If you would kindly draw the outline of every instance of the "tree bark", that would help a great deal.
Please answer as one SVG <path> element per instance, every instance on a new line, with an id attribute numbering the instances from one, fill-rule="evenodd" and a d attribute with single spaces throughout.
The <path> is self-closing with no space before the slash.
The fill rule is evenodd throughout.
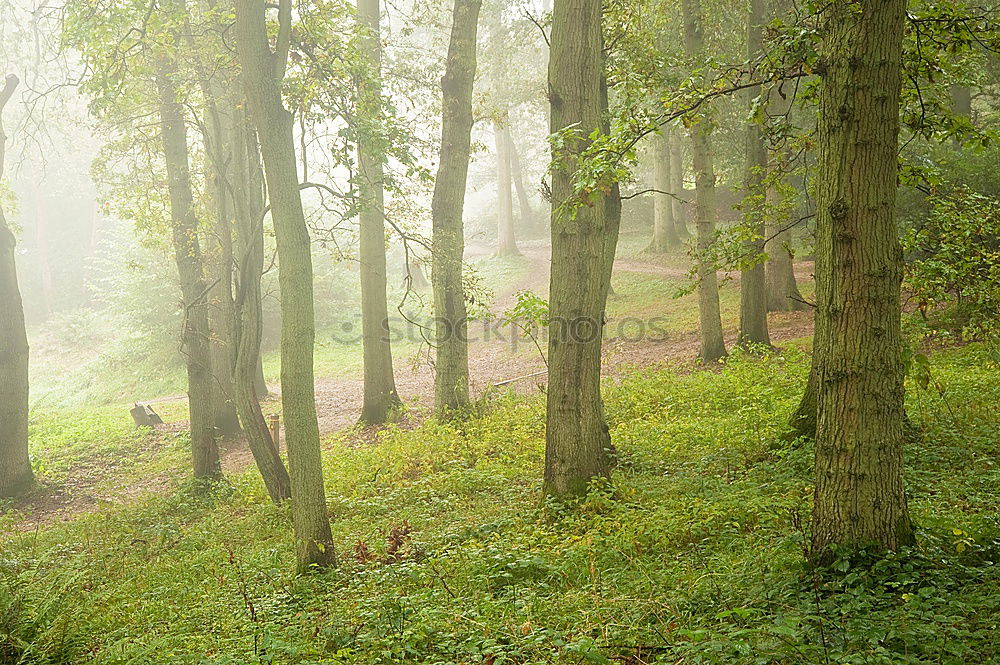
<path id="1" fill-rule="evenodd" d="M 764 184 L 768 163 L 766 146 L 762 128 L 752 117 L 746 126 L 743 220 L 748 239 L 744 246 L 745 259 L 752 262 L 751 267 L 742 270 L 740 296 L 740 326 L 738 344 L 744 347 L 762 346 L 770 347 L 767 313 L 767 290 L 763 256 L 765 236 L 765 209 L 766 195 Z M 763 50 L 764 0 L 751 0 L 747 26 L 747 60 L 752 63 L 759 58 Z M 760 85 L 746 90 L 745 99 L 748 113 L 761 93 Z"/>
<path id="2" fill-rule="evenodd" d="M 701 338 L 700 357 L 703 362 L 709 363 L 716 362 L 727 355 L 723 335 L 716 268 L 709 256 L 714 240 L 717 213 L 716 206 L 715 176 L 711 144 L 711 119 L 706 111 L 697 113 L 690 133 L 696 182 L 696 210 L 698 297 Z M 683 0 L 685 50 L 691 62 L 703 58 L 704 44 L 701 0 Z"/>
<path id="3" fill-rule="evenodd" d="M 524 181 L 524 172 L 519 152 L 513 138 L 509 121 L 504 128 L 510 152 L 510 156 L 511 172 L 514 186 L 518 200 L 520 215 L 520 221 L 523 229 L 534 218 L 534 214 Z"/>
<path id="4" fill-rule="evenodd" d="M 15 253 L 16 241 L 0 206 L 0 498 L 15 496 L 27 490 L 34 483 L 28 450 L 29 379 L 28 374 L 29 349 L 22 302 L 17 277 Z M 15 75 L 8 75 L 0 95 L 0 180 L 4 172 L 6 136 L 3 131 L 2 112 L 20 82 Z"/>
<path id="5" fill-rule="evenodd" d="M 663 253 L 680 246 L 681 241 L 674 215 L 674 199 L 669 193 L 673 193 L 674 181 L 671 171 L 670 130 L 665 124 L 661 129 L 661 133 L 653 136 L 654 184 L 654 223 L 653 236 L 648 251 L 656 253 Z"/>
<path id="6" fill-rule="evenodd" d="M 819 563 L 831 559 L 831 546 L 855 547 L 872 544 L 890 550 L 914 541 L 902 478 L 904 422 L 900 292 L 902 257 L 895 217 L 902 45 L 906 0 L 862 0 L 832 5 L 826 18 L 820 110 L 817 206 L 817 325 L 814 362 L 817 392 L 816 482 L 812 526 L 812 554 Z"/>
<path id="7" fill-rule="evenodd" d="M 198 235 L 198 219 L 194 208 L 193 193 L 188 156 L 187 133 L 183 105 L 179 100 L 175 54 L 162 46 L 156 56 L 155 80 L 158 92 L 161 138 L 167 174 L 173 245 L 183 299 L 183 318 L 182 347 L 187 368 L 190 433 L 194 475 L 199 478 L 217 477 L 221 472 L 215 434 L 213 398 L 214 394 L 208 316 L 208 286 L 204 277 L 203 258 Z"/>
<path id="8" fill-rule="evenodd" d="M 432 285 L 434 294 L 436 359 L 435 374 L 435 411 L 443 416 L 469 404 L 468 368 L 467 313 L 462 277 L 464 242 L 463 213 L 471 145 L 473 83 L 476 71 L 476 48 L 481 0 L 455 0 L 452 27 L 445 74 L 442 80 L 442 136 L 440 160 L 432 202 Z"/>
<path id="9" fill-rule="evenodd" d="M 497 212 L 498 220 L 498 246 L 497 255 L 503 257 L 520 255 L 516 242 L 514 230 L 511 155 L 510 136 L 506 117 L 502 122 L 494 122 L 494 132 L 496 148 L 497 168 L 498 198 Z"/>
<path id="10" fill-rule="evenodd" d="M 277 244 L 282 318 L 281 345 L 281 390 L 292 494 L 292 512 L 296 543 L 298 570 L 302 572 L 332 564 L 336 559 L 326 505 L 314 386 L 314 352 L 315 332 L 311 246 L 300 195 L 293 132 L 293 116 L 284 106 L 281 93 L 292 29 L 292 0 L 280 0 L 278 8 L 279 27 L 274 52 L 269 45 L 264 0 L 236 0 L 236 44 L 251 116 L 259 139 Z"/>
<path id="11" fill-rule="evenodd" d="M 581 154 L 588 147 L 593 130 L 607 131 L 602 122 L 604 71 L 600 0 L 556 0 L 553 12 L 549 72 L 551 134 L 573 127 L 577 129 L 561 150 L 553 150 L 553 163 L 562 165 L 552 171 L 552 214 L 551 221 L 552 267 L 550 281 L 549 370 L 544 487 L 546 493 L 560 498 L 584 495 L 592 478 L 609 477 L 611 443 L 600 392 L 602 329 L 619 222 L 617 196 L 594 193 L 586 201 L 574 190 L 573 177 Z"/>
<path id="12" fill-rule="evenodd" d="M 364 119 L 364 125 L 359 132 L 357 149 L 359 161 L 358 186 L 360 201 L 359 223 L 360 231 L 360 268 L 364 370 L 364 390 L 361 423 L 384 424 L 402 405 L 394 380 L 387 301 L 386 247 L 383 186 L 385 157 L 378 147 L 385 142 L 373 133 L 379 124 L 382 107 L 380 13 L 379 0 L 358 0 L 357 11 L 362 37 L 361 44 L 369 74 L 358 82 L 359 115 Z"/>
<path id="13" fill-rule="evenodd" d="M 675 223 L 676 232 L 682 243 L 691 236 L 687 223 L 687 207 L 684 197 L 685 190 L 684 183 L 684 153 L 682 133 L 678 130 L 670 133 L 669 147 L 670 157 L 670 171 L 672 183 L 671 191 L 677 196 L 671 198 L 673 216 Z"/>

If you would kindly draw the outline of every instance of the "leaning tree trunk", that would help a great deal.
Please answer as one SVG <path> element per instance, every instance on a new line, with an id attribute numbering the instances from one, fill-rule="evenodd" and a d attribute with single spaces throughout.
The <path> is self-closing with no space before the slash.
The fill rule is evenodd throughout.
<path id="1" fill-rule="evenodd" d="M 402 405 L 394 381 L 386 290 L 387 282 L 383 178 L 385 157 L 381 148 L 385 141 L 372 132 L 379 123 L 382 106 L 380 16 L 379 0 L 358 0 L 357 12 L 362 34 L 361 46 L 368 66 L 368 75 L 360 79 L 358 86 L 359 114 L 369 129 L 363 129 L 358 133 L 357 146 L 359 161 L 358 186 L 360 201 L 359 225 L 360 229 L 360 267 L 364 377 L 364 389 L 361 422 L 371 424 L 385 423 Z"/>
<path id="2" fill-rule="evenodd" d="M 600 0 L 556 0 L 553 12 L 549 70 L 552 135 L 575 128 L 562 149 L 553 149 L 553 163 L 561 165 L 552 172 L 552 214 L 551 221 L 552 267 L 550 280 L 549 369 L 544 486 L 546 493 L 562 498 L 585 494 L 592 479 L 610 475 L 610 437 L 604 414 L 600 391 L 601 347 L 604 315 L 617 230 L 616 200 L 601 193 L 579 194 L 573 184 L 577 161 L 590 143 L 591 134 L 602 129 L 602 89 L 604 77 Z"/>
<path id="3" fill-rule="evenodd" d="M 292 512 L 299 572 L 335 563 L 336 558 L 326 505 L 314 385 L 314 354 L 315 332 L 311 246 L 301 199 L 297 173 L 292 114 L 284 107 L 281 91 L 292 33 L 292 0 L 280 0 L 278 11 L 279 25 L 274 52 L 269 45 L 264 0 L 236 0 L 236 44 L 251 116 L 259 138 L 278 251 L 282 322 L 281 343 L 281 391 L 292 494 Z"/>
<path id="4" fill-rule="evenodd" d="M 178 97 L 177 66 L 174 54 L 164 51 L 157 55 L 155 77 L 159 100 L 161 138 L 168 183 L 173 246 L 183 299 L 183 351 L 187 368 L 190 430 L 194 475 L 199 478 L 219 476 L 220 462 L 215 436 L 213 398 L 214 394 L 208 315 L 208 286 L 204 277 L 203 260 L 198 234 L 198 219 L 195 211 L 188 156 L 187 133 L 183 107 Z"/>
<path id="5" fill-rule="evenodd" d="M 710 256 L 714 240 L 717 213 L 716 206 L 715 176 L 711 143 L 711 118 L 707 112 L 698 112 L 691 130 L 691 139 L 696 185 L 696 212 L 698 295 L 701 344 L 699 357 L 706 363 L 716 362 L 727 355 L 722 329 L 718 282 L 715 263 Z M 683 0 L 685 50 L 690 60 L 696 61 L 704 58 L 704 43 L 701 0 Z"/>
<path id="6" fill-rule="evenodd" d="M 32 485 L 33 475 L 28 452 L 29 381 L 28 374 L 29 352 L 22 301 L 17 278 L 15 255 L 16 240 L 0 206 L 0 498 L 19 495 Z M 2 125 L 2 112 L 19 82 L 16 76 L 8 75 L 0 95 L 0 180 L 4 172 L 6 138 Z"/>
<path id="7" fill-rule="evenodd" d="M 654 224 L 653 235 L 648 251 L 655 253 L 662 253 L 679 246 L 681 242 L 674 216 L 673 180 L 671 172 L 670 133 L 668 126 L 663 125 L 660 134 L 653 135 L 654 183 Z"/>
<path id="8" fill-rule="evenodd" d="M 513 138 L 509 121 L 504 127 L 504 131 L 506 135 L 510 153 L 511 172 L 514 186 L 518 200 L 519 207 L 520 221 L 522 228 L 526 228 L 529 223 L 533 218 L 534 214 L 524 181 L 524 173 L 520 156 Z"/>
<path id="9" fill-rule="evenodd" d="M 906 0 L 867 0 L 832 5 L 826 18 L 820 107 L 816 253 L 817 259 L 817 330 L 814 350 L 817 394 L 816 482 L 812 526 L 812 554 L 818 562 L 830 560 L 833 546 L 856 547 L 871 544 L 891 550 L 914 541 L 902 478 L 904 422 L 900 292 L 902 256 L 895 216 L 902 45 Z"/>
<path id="10" fill-rule="evenodd" d="M 256 137 L 240 101 L 233 105 L 235 121 L 230 128 L 230 143 L 232 154 L 233 197 L 236 209 L 236 243 L 238 264 L 235 315 L 238 328 L 235 370 L 236 407 L 247 440 L 270 497 L 276 504 L 291 497 L 290 477 L 279 454 L 277 442 L 273 441 L 259 402 L 257 381 L 260 364 L 260 349 L 262 333 L 262 307 L 261 282 L 264 266 L 264 186 Z"/>
<path id="11" fill-rule="evenodd" d="M 738 344 L 743 347 L 770 346 L 767 313 L 767 293 L 763 253 L 765 238 L 765 211 L 766 195 L 764 181 L 768 164 L 766 144 L 761 125 L 752 117 L 746 126 L 744 184 L 746 193 L 743 203 L 743 222 L 748 239 L 744 244 L 744 260 L 750 262 L 750 267 L 742 270 L 740 296 L 740 326 Z M 747 26 L 747 61 L 753 63 L 761 56 L 763 49 L 764 0 L 751 0 L 751 8 Z M 760 85 L 747 89 L 745 97 L 748 113 L 761 93 Z"/>
<path id="12" fill-rule="evenodd" d="M 514 229 L 510 135 L 506 116 L 502 122 L 494 122 L 494 132 L 496 147 L 498 196 L 497 212 L 498 224 L 497 228 L 498 236 L 498 246 L 497 255 L 501 257 L 514 256 L 521 254 L 517 247 Z"/>
<path id="13" fill-rule="evenodd" d="M 432 202 L 432 284 L 434 296 L 436 361 L 435 370 L 435 411 L 442 415 L 467 406 L 469 399 L 468 373 L 467 312 L 462 277 L 464 242 L 463 213 L 471 145 L 473 83 L 476 71 L 476 47 L 481 0 L 455 0 L 452 28 L 445 72 L 442 82 L 442 136 L 440 160 Z"/>

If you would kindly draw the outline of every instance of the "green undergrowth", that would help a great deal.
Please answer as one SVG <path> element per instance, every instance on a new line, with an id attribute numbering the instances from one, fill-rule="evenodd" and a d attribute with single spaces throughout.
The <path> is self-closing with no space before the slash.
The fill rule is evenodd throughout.
<path id="1" fill-rule="evenodd" d="M 607 382 L 607 412 L 619 460 L 614 476 L 572 507 L 540 502 L 545 413 L 542 397 L 500 396 L 463 424 L 426 423 L 409 431 L 389 428 L 361 444 L 353 431 L 329 441 L 324 459 L 330 512 L 341 565 L 327 572 L 295 578 L 288 509 L 270 505 L 254 472 L 236 476 L 206 495 L 187 488 L 32 533 L 7 533 L 0 554 L 0 663 L 653 663 L 998 663 L 995 639 L 1000 608 L 997 442 L 1000 369 L 984 348 L 973 346 L 934 354 L 930 368 L 937 386 L 910 387 L 908 410 L 923 436 L 906 450 L 911 512 L 919 528 L 919 547 L 883 559 L 858 555 L 836 561 L 833 572 L 811 573 L 803 564 L 811 491 L 811 446 L 781 443 L 782 424 L 795 405 L 807 367 L 806 355 L 794 350 L 762 359 L 736 354 L 717 372 L 640 371 Z"/>

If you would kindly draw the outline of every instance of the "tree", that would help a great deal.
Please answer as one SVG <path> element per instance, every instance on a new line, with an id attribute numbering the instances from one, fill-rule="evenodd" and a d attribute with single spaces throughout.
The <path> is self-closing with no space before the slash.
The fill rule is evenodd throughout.
<path id="1" fill-rule="evenodd" d="M 548 352 L 549 372 L 546 420 L 545 492 L 553 496 L 568 497 L 585 493 L 592 478 L 609 477 L 611 443 L 600 392 L 601 349 L 603 322 L 619 221 L 617 187 L 603 184 L 590 191 L 578 191 L 573 181 L 595 134 L 606 131 L 604 116 L 606 97 L 600 0 L 556 0 L 553 10 L 549 72 L 551 134 L 560 138 L 553 144 L 551 242 L 550 315 Z"/>
<path id="2" fill-rule="evenodd" d="M 671 172 L 672 162 L 670 151 L 670 131 L 668 126 L 664 125 L 660 133 L 653 136 L 654 183 L 654 224 L 653 237 L 648 250 L 655 253 L 661 253 L 677 247 L 681 244 L 674 215 L 674 200 L 673 193 L 674 179 Z"/>
<path id="3" fill-rule="evenodd" d="M 23 308 L 17 276 L 15 256 L 16 240 L 0 206 L 0 497 L 9 497 L 19 494 L 32 485 L 33 477 L 28 451 L 28 408 L 29 385 L 28 370 L 29 350 Z M 2 113 L 19 83 L 17 76 L 8 75 L 0 94 L 0 180 L 4 172 L 6 136 L 3 131 Z"/>
<path id="4" fill-rule="evenodd" d="M 714 239 L 716 216 L 716 185 L 711 143 L 712 120 L 707 112 L 698 111 L 694 116 L 690 133 L 696 183 L 696 211 L 698 298 L 701 338 L 700 359 L 707 363 L 715 362 L 727 355 L 723 334 L 715 263 L 709 255 Z M 701 0 L 683 0 L 684 32 L 685 49 L 689 59 L 694 62 L 704 59 L 704 42 Z"/>
<path id="5" fill-rule="evenodd" d="M 292 0 L 280 0 L 278 6 L 278 29 L 274 51 L 269 44 L 264 0 L 236 0 L 236 46 L 251 117 L 259 139 L 277 244 L 281 301 L 281 388 L 292 495 L 292 512 L 299 572 L 333 563 L 335 556 L 326 505 L 316 407 L 313 364 L 315 335 L 312 259 L 309 234 L 306 226 L 297 173 L 292 114 L 284 107 L 281 92 L 292 34 Z"/>
<path id="6" fill-rule="evenodd" d="M 199 238 L 199 223 L 195 209 L 188 157 L 188 142 L 184 110 L 179 93 L 176 34 L 171 34 L 165 39 L 171 46 L 160 45 L 155 54 L 155 81 L 158 97 L 161 140 L 167 174 L 173 245 L 183 299 L 183 327 L 182 340 L 187 372 L 191 446 L 195 478 L 211 478 L 221 473 L 215 430 L 214 388 L 208 316 L 208 289 L 203 270 L 203 259 Z M 166 11 L 183 12 L 183 4 L 173 0 L 163 6 Z M 167 19 L 178 19 L 176 15 Z"/>
<path id="7" fill-rule="evenodd" d="M 740 326 L 738 344 L 742 346 L 764 345 L 770 346 L 767 316 L 767 291 L 763 256 L 765 237 L 765 213 L 766 193 L 764 182 L 768 164 L 767 150 L 762 127 L 752 116 L 746 125 L 743 216 L 744 232 L 747 237 L 744 248 L 749 267 L 743 269 L 740 288 Z M 747 60 L 753 64 L 763 53 L 763 27 L 765 16 L 763 0 L 751 0 L 747 26 Z M 747 111 L 751 111 L 761 92 L 760 86 L 747 88 L 745 95 Z"/>
<path id="8" fill-rule="evenodd" d="M 358 114 L 364 124 L 358 131 L 357 146 L 359 165 L 358 171 L 360 246 L 360 266 L 363 352 L 364 360 L 364 392 L 361 421 L 372 424 L 385 423 L 402 404 L 394 382 L 388 319 L 383 176 L 385 155 L 380 145 L 384 143 L 375 130 L 382 106 L 380 16 L 379 0 L 358 0 L 357 9 L 363 55 L 368 71 L 358 82 Z"/>
<path id="9" fill-rule="evenodd" d="M 914 541 L 902 478 L 904 420 L 900 293 L 902 257 L 895 217 L 902 51 L 906 0 L 856 0 L 830 5 L 826 19 L 821 72 L 816 248 L 817 320 L 814 356 L 816 399 L 816 480 L 812 526 L 812 552 L 817 561 L 830 560 L 832 545 L 851 547 L 872 544 L 891 550 Z"/>
<path id="10" fill-rule="evenodd" d="M 497 255 L 502 257 L 519 255 L 514 230 L 512 183 L 512 144 L 509 127 L 509 116 L 493 122 L 496 149 L 497 167 L 498 199 L 497 211 L 498 221 L 498 246 Z"/>
<path id="11" fill-rule="evenodd" d="M 671 192 L 676 195 L 671 198 L 674 220 L 677 233 L 682 242 L 690 238 L 690 232 L 687 225 L 687 218 L 686 201 L 683 197 L 685 191 L 684 182 L 685 171 L 684 164 L 684 152 L 682 134 L 679 130 L 670 133 L 670 139 L 668 148 L 670 160 Z"/>
<path id="12" fill-rule="evenodd" d="M 464 407 L 469 403 L 468 367 L 467 314 L 462 275 L 464 244 L 463 214 L 471 146 L 471 131 L 473 123 L 472 97 L 476 66 L 476 46 L 481 0 L 455 0 L 452 27 L 444 77 L 442 81 L 442 133 L 440 159 L 432 201 L 432 285 L 434 297 L 436 362 L 435 369 L 435 410 L 441 415 Z"/>

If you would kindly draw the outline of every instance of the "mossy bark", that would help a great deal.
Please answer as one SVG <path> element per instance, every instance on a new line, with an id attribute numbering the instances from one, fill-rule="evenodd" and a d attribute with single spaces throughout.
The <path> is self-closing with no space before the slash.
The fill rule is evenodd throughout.
<path id="1" fill-rule="evenodd" d="M 295 533 L 298 570 L 302 572 L 332 564 L 336 561 L 326 504 L 315 397 L 314 368 L 315 329 L 311 246 L 300 195 L 294 141 L 292 114 L 284 107 L 281 92 L 292 29 L 292 0 L 280 0 L 278 8 L 279 29 L 272 52 L 265 23 L 265 0 L 236 0 L 236 44 L 251 117 L 259 140 L 277 245 L 281 302 L 281 392 L 292 495 L 292 514 Z"/>
<path id="2" fill-rule="evenodd" d="M 812 553 L 818 562 L 829 559 L 832 546 L 856 547 L 872 544 L 890 550 L 914 541 L 902 478 L 904 427 L 900 292 L 902 257 L 895 217 L 902 45 L 906 0 L 866 0 L 833 4 L 825 18 L 822 58 L 824 67 L 820 97 L 819 150 L 817 181 L 817 328 L 814 352 L 816 399 L 816 482 L 812 526 Z"/>
<path id="3" fill-rule="evenodd" d="M 476 68 L 476 48 L 481 0 L 455 0 L 450 41 L 442 85 L 442 134 L 440 160 L 432 202 L 432 282 L 435 310 L 435 412 L 445 417 L 469 404 L 467 313 L 462 274 L 464 246 L 463 214 L 471 146 L 471 131 L 473 123 L 472 95 Z"/>

